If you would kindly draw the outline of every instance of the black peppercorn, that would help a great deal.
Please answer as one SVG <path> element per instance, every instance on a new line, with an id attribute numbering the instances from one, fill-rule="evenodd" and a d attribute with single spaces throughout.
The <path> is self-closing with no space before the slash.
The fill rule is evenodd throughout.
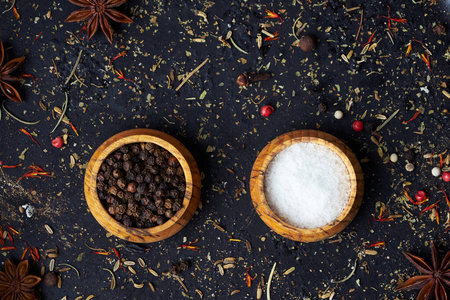
<path id="1" fill-rule="evenodd" d="M 126 211 L 125 205 L 121 204 L 117 206 L 116 205 L 115 212 L 117 214 L 124 214 Z"/>
<path id="2" fill-rule="evenodd" d="M 165 214 L 165 217 L 169 219 L 173 217 L 174 214 L 172 210 L 166 210 L 164 216 Z"/>
<path id="3" fill-rule="evenodd" d="M 113 186 L 109 188 L 108 193 L 112 194 L 113 195 L 117 195 L 117 193 L 119 190 L 120 189 L 116 186 Z"/>
<path id="4" fill-rule="evenodd" d="M 131 193 L 135 193 L 137 189 L 137 183 L 135 182 L 130 182 L 127 186 L 127 191 Z"/>
<path id="5" fill-rule="evenodd" d="M 169 268 L 169 272 L 173 275 L 177 275 L 181 273 L 181 270 L 179 265 L 177 264 L 172 264 Z"/>
<path id="6" fill-rule="evenodd" d="M 176 174 L 178 176 L 183 176 L 184 174 L 184 172 L 181 166 L 180 165 L 177 169 Z"/>
<path id="7" fill-rule="evenodd" d="M 172 177 L 170 182 L 173 187 L 177 187 L 180 182 L 180 181 L 179 177 Z"/>
<path id="8" fill-rule="evenodd" d="M 176 174 L 176 168 L 174 167 L 167 167 L 166 169 L 166 173 L 167 175 L 172 177 L 173 176 Z"/>
<path id="9" fill-rule="evenodd" d="M 181 271 L 185 271 L 188 270 L 189 266 L 189 263 L 186 261 L 184 261 L 180 263 L 180 269 Z"/>
<path id="10" fill-rule="evenodd" d="M 158 225 L 162 225 L 164 222 L 164 217 L 160 215 L 158 216 L 157 217 L 156 222 Z"/>
<path id="11" fill-rule="evenodd" d="M 135 181 L 136 177 L 136 174 L 132 171 L 128 171 L 125 176 L 125 178 L 129 181 Z"/>
<path id="12" fill-rule="evenodd" d="M 97 176 L 97 180 L 100 182 L 104 181 L 105 179 L 104 174 L 103 172 L 99 172 Z"/>
<path id="13" fill-rule="evenodd" d="M 162 156 L 158 156 L 157 158 L 156 156 L 156 163 L 158 166 L 162 166 L 165 162 L 164 163 L 164 158 Z"/>
<path id="14" fill-rule="evenodd" d="M 123 178 L 118 178 L 117 181 L 117 185 L 120 189 L 124 190 L 127 186 L 127 181 L 126 179 L 122 177 Z"/>
<path id="15" fill-rule="evenodd" d="M 157 210 L 156 206 L 154 202 L 148 202 L 150 203 L 146 206 L 152 211 L 156 211 Z"/>
<path id="16" fill-rule="evenodd" d="M 178 186 L 178 190 L 182 192 L 185 192 L 186 186 L 184 183 L 180 183 Z"/>
<path id="17" fill-rule="evenodd" d="M 159 208 L 163 206 L 164 204 L 164 200 L 163 202 L 162 198 L 156 198 L 154 202 L 156 207 Z"/>
<path id="18" fill-rule="evenodd" d="M 119 150 L 124 154 L 128 153 L 129 151 L 128 146 L 126 145 L 122 145 L 124 146 L 121 146 Z"/>
<path id="19" fill-rule="evenodd" d="M 149 155 L 150 154 L 146 151 L 141 151 L 138 156 L 140 160 L 145 161 L 148 159 Z"/>
<path id="20" fill-rule="evenodd" d="M 127 153 L 123 155 L 123 161 L 126 162 L 131 161 L 132 155 L 129 153 Z"/>
<path id="21" fill-rule="evenodd" d="M 141 149 L 138 144 L 133 144 L 131 147 L 131 152 L 136 155 L 140 153 L 141 151 Z"/>
<path id="22" fill-rule="evenodd" d="M 127 226 L 128 227 L 132 227 L 132 221 L 130 217 L 126 215 L 124 217 L 123 215 L 122 221 L 123 225 Z"/>
<path id="23" fill-rule="evenodd" d="M 147 189 L 147 187 L 145 183 L 140 183 L 137 187 L 136 192 L 140 194 L 142 194 L 146 193 Z"/>
<path id="24" fill-rule="evenodd" d="M 119 151 L 118 151 L 114 153 L 114 158 L 118 161 L 122 160 L 123 156 L 123 153 Z"/>
<path id="25" fill-rule="evenodd" d="M 155 147 L 153 154 L 156 158 L 160 157 L 162 154 L 160 149 L 158 148 L 160 147 L 156 148 Z"/>
<path id="26" fill-rule="evenodd" d="M 175 189 L 172 189 L 171 191 L 170 189 L 169 196 L 174 199 L 177 198 L 178 198 L 179 194 L 179 191 Z"/>
<path id="27" fill-rule="evenodd" d="M 149 153 L 153 153 L 157 146 L 155 144 L 151 143 L 147 143 L 145 146 L 145 151 L 146 149 Z"/>
<path id="28" fill-rule="evenodd" d="M 102 163 L 101 165 L 101 169 L 100 167 L 101 171 L 105 172 L 107 169 L 107 164 L 106 163 Z"/>
<path id="29" fill-rule="evenodd" d="M 160 151 L 162 152 L 163 157 L 167 160 L 172 156 L 169 151 L 165 150 Z"/>
<path id="30" fill-rule="evenodd" d="M 182 207 L 182 206 L 179 202 L 175 202 L 174 201 L 172 210 L 175 212 L 179 211 Z"/>
<path id="31" fill-rule="evenodd" d="M 102 182 L 98 182 L 97 184 L 97 188 L 99 191 L 103 191 L 106 190 L 107 186 L 106 183 Z"/>
<path id="32" fill-rule="evenodd" d="M 125 194 L 124 191 L 120 190 L 119 192 L 118 190 L 117 196 L 119 199 L 123 199 Z"/>
<path id="33" fill-rule="evenodd" d="M 133 169 L 134 173 L 135 171 L 137 175 L 138 174 L 142 172 L 143 168 L 141 168 L 141 167 L 137 162 L 136 164 L 134 164 Z"/>
<path id="34" fill-rule="evenodd" d="M 108 207 L 108 213 L 111 215 L 115 215 L 115 206 L 112 205 Z"/>
<path id="35" fill-rule="evenodd" d="M 160 184 L 163 180 L 161 176 L 159 175 L 155 175 L 154 177 L 154 181 L 156 184 Z"/>
<path id="36" fill-rule="evenodd" d="M 144 181 L 144 177 L 140 174 L 136 175 L 135 181 L 138 183 L 142 183 Z"/>
<path id="37" fill-rule="evenodd" d="M 109 157 L 106 159 L 106 163 L 111 166 L 116 162 L 116 159 L 113 157 Z"/>
<path id="38" fill-rule="evenodd" d="M 114 169 L 112 173 L 113 177 L 115 178 L 119 178 L 123 176 L 123 171 L 119 169 Z"/>
<path id="39" fill-rule="evenodd" d="M 177 167 L 178 165 L 178 160 L 175 158 L 177 157 L 171 156 L 168 160 L 167 162 L 169 166 L 173 167 Z"/>
<path id="40" fill-rule="evenodd" d="M 131 161 L 126 161 L 124 162 L 123 163 L 123 169 L 127 172 L 131 170 L 133 166 Z"/>
<path id="41" fill-rule="evenodd" d="M 156 192 L 157 186 L 155 182 L 153 182 L 149 184 L 148 187 L 148 192 L 153 193 L 155 190 Z"/>
<path id="42" fill-rule="evenodd" d="M 414 157 L 414 152 L 411 150 L 407 150 L 404 154 L 404 158 L 409 161 L 411 161 Z"/>
<path id="43" fill-rule="evenodd" d="M 172 209 L 173 205 L 173 200 L 168 198 L 169 199 L 165 199 L 164 203 L 164 207 L 169 210 Z"/>

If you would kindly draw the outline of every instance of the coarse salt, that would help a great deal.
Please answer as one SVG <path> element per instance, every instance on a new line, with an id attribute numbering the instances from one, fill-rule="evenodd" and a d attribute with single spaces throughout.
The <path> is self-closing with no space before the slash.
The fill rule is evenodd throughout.
<path id="1" fill-rule="evenodd" d="M 269 205 L 276 215 L 291 225 L 300 228 L 317 228 L 325 225 L 336 219 L 343 211 L 348 201 L 351 187 L 349 174 L 343 161 L 337 154 L 323 145 L 300 142 L 287 147 L 275 156 L 270 163 L 266 172 L 264 182 L 265 197 Z"/>

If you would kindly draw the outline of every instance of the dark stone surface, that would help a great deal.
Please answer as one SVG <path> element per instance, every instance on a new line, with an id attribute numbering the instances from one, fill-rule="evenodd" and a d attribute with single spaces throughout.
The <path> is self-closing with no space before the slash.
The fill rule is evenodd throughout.
<path id="1" fill-rule="evenodd" d="M 40 285 L 42 299 L 71 299 L 92 294 L 101 299 L 184 299 L 179 282 L 162 275 L 172 264 L 187 260 L 191 268 L 181 274 L 192 298 L 198 299 L 195 289 L 201 289 L 205 299 L 256 299 L 256 290 L 261 274 L 267 280 L 274 261 L 277 266 L 271 289 L 272 299 L 316 299 L 326 290 L 334 290 L 336 299 L 402 299 L 402 294 L 413 300 L 417 292 L 394 292 L 398 280 L 417 273 L 400 252 L 406 250 L 431 260 L 428 241 L 435 239 L 440 253 L 450 249 L 446 232 L 447 208 L 444 196 L 436 186 L 449 190 L 449 185 L 431 175 L 432 165 L 422 155 L 429 153 L 439 154 L 448 148 L 448 117 L 441 112 L 449 106 L 442 90 L 450 91 L 448 35 L 433 34 L 434 25 L 442 23 L 448 26 L 449 14 L 444 1 L 404 1 L 331 1 L 327 4 L 313 0 L 309 3 L 257 1 L 131 1 L 118 8 L 133 18 L 134 24 L 114 24 L 114 41 L 112 46 L 100 30 L 88 42 L 85 32 L 74 38 L 84 24 L 62 22 L 77 7 L 66 1 L 16 2 L 21 19 L 15 20 L 12 10 L 2 15 L 0 33 L 8 60 L 25 54 L 26 60 L 19 72 L 35 75 L 37 81 L 27 78 L 18 88 L 24 102 L 17 104 L 1 96 L 6 108 L 25 120 L 42 120 L 38 125 L 24 125 L 4 115 L 0 123 L 0 159 L 7 165 L 24 164 L 16 169 L 4 169 L 0 182 L 0 224 L 7 230 L 6 222 L 21 232 L 15 239 L 17 250 L 1 252 L 1 264 L 9 257 L 17 261 L 28 243 L 42 252 L 58 245 L 60 254 L 55 263 L 70 263 L 80 271 L 80 278 L 72 271 L 62 272 L 62 289 Z M 147 252 L 131 253 L 123 249 L 124 241 L 109 236 L 88 211 L 83 192 L 84 169 L 94 151 L 104 140 L 121 131 L 140 127 L 159 129 L 176 137 L 192 152 L 203 174 L 202 207 L 183 230 L 167 240 L 149 245 Z M 270 140 L 287 131 L 316 127 L 345 141 L 363 163 L 366 189 L 362 207 L 353 222 L 338 236 L 322 242 L 307 244 L 287 240 L 269 230 L 254 211 L 249 192 L 249 177 L 252 165 L 259 152 Z M 116 271 L 117 288 L 109 291 L 110 275 L 101 268 L 112 269 L 116 256 L 95 255 L 85 244 L 107 250 L 115 246 L 125 259 L 135 261 L 140 257 L 161 276 L 155 277 L 138 265 L 134 266 L 137 274 L 121 270 Z M 303 9 L 302 22 L 309 23 L 303 33 L 318 38 L 316 51 L 306 53 L 293 46 L 292 25 Z M 62 107 L 65 90 L 69 95 L 68 116 L 81 134 L 77 137 L 70 127 L 62 123 L 54 133 L 50 133 L 56 122 L 50 111 L 55 106 Z M 398 115 L 379 132 L 383 137 L 383 158 L 379 157 L 378 148 L 371 140 L 370 123 L 382 124 L 375 114 L 391 115 L 398 108 Z M 274 78 L 240 90 L 235 81 L 239 74 L 257 70 L 273 72 Z M 423 188 L 430 196 L 429 202 L 418 207 L 402 201 L 403 181 L 409 181 L 410 195 Z M 259 23 L 273 22 L 270 32 L 278 31 L 280 39 L 266 43 L 258 50 L 256 40 Z M 55 174 L 54 178 L 30 178 L 15 182 L 34 163 Z M 422 41 L 431 52 L 432 73 L 418 55 L 426 50 L 415 41 L 410 56 L 404 57 L 411 38 Z M 229 256 L 241 259 L 221 277 L 213 262 Z M 384 203 L 391 214 L 402 215 L 391 222 L 368 222 L 378 217 L 380 201 Z M 222 45 L 218 39 L 229 31 L 233 32 L 232 38 L 248 55 Z M 379 44 L 362 63 L 361 47 L 375 30 L 374 42 Z M 207 58 L 211 60 L 178 91 L 174 92 L 183 77 Z M 440 225 L 430 218 L 430 211 L 419 216 L 421 210 L 439 200 Z M 373 256 L 364 255 L 364 244 L 385 241 L 386 247 Z M 393 44 L 387 33 L 387 20 L 388 4 L 392 18 L 406 18 L 406 24 L 392 22 Z M 405 148 L 414 149 L 414 172 L 405 172 Z M 64 86 L 81 49 L 83 54 L 76 72 L 83 85 L 73 79 Z M 51 139 L 69 133 L 68 145 L 59 150 L 51 146 Z M 133 81 L 119 80 L 109 64 L 111 59 L 126 49 L 127 55 L 115 60 L 111 65 Z M 198 239 L 199 252 L 176 248 L 182 243 Z M 275 112 L 268 118 L 261 117 L 258 110 L 267 103 L 275 107 Z M 18 209 L 23 203 L 36 207 L 35 215 L 30 219 Z M 264 18 L 266 9 L 281 13 L 285 23 Z M 340 285 L 331 282 L 347 277 L 357 256 L 359 260 L 354 276 Z M 352 131 L 351 124 L 362 116 L 366 126 L 363 132 Z M 245 279 L 248 265 L 258 277 L 248 289 Z M 356 42 L 361 10 L 346 11 L 361 5 L 364 11 L 363 27 Z M 34 134 L 42 149 L 20 132 L 21 127 Z M 387 154 L 399 153 L 399 162 L 383 164 Z M 34 273 L 39 275 L 42 264 L 48 269 L 50 258 L 34 265 Z M 412 117 L 419 107 L 423 113 L 409 124 L 401 124 Z M 344 119 L 337 120 L 332 116 L 337 109 L 345 111 Z M 217 230 L 208 220 L 214 220 L 226 229 L 226 233 Z M 168 76 L 173 68 L 176 81 L 168 88 Z M 73 169 L 69 166 L 71 154 L 79 156 Z M 327 112 L 318 114 L 319 102 L 327 105 Z M 206 12 L 208 23 L 196 14 L 197 10 Z M 340 56 L 355 52 L 347 64 Z M 43 224 L 53 227 L 54 235 L 47 234 Z M 134 288 L 131 280 L 146 285 L 141 289 Z M 245 239 L 253 245 L 250 253 L 246 250 Z M 285 276 L 282 272 L 294 266 L 295 271 Z M 42 111 L 38 101 L 45 103 L 49 110 Z M 155 284 L 156 292 L 151 292 L 147 282 Z M 415 134 L 423 122 L 423 134 Z M 230 236 L 243 242 L 229 242 Z M 435 155 L 432 166 L 440 164 Z M 10 4 L 2 3 L 1 10 L 8 8 Z M 24 159 L 18 156 L 27 148 Z M 236 288 L 242 292 L 230 296 Z M 345 108 L 352 101 L 350 112 Z M 55 64 L 60 77 L 55 74 Z"/>

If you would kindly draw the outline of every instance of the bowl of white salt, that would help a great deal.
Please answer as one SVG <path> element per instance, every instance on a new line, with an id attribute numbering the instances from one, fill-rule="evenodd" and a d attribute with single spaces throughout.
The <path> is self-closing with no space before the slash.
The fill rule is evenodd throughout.
<path id="1" fill-rule="evenodd" d="M 252 168 L 250 183 L 251 197 L 256 210 L 263 221 L 273 230 L 283 236 L 292 240 L 304 242 L 311 242 L 323 240 L 335 235 L 341 231 L 352 221 L 360 207 L 364 190 L 363 174 L 359 163 L 355 155 L 342 141 L 331 135 L 317 130 L 298 130 L 281 135 L 269 143 L 259 154 Z"/>

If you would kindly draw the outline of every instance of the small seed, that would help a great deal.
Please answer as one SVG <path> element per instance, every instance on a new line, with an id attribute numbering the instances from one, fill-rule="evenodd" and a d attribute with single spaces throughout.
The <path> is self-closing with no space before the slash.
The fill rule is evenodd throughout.
<path id="1" fill-rule="evenodd" d="M 346 55 L 342 54 L 341 57 L 346 63 L 349 63 L 349 61 Z"/>
<path id="2" fill-rule="evenodd" d="M 39 106 L 40 106 L 42 110 L 47 111 L 48 109 L 46 105 L 41 101 L 39 101 Z"/>
<path id="3" fill-rule="evenodd" d="M 41 269 L 41 276 L 42 278 L 45 274 L 45 266 L 42 266 Z"/>
<path id="4" fill-rule="evenodd" d="M 380 114 L 376 114 L 375 117 L 378 119 L 382 120 L 386 120 L 388 118 L 384 115 Z"/>
<path id="5" fill-rule="evenodd" d="M 147 267 L 146 266 L 146 265 L 143 259 L 139 257 L 138 260 L 139 265 L 143 268 Z"/>
<path id="6" fill-rule="evenodd" d="M 226 264 L 235 263 L 236 259 L 233 257 L 226 257 L 228 258 L 224 258 L 223 263 Z"/>
<path id="7" fill-rule="evenodd" d="M 139 288 L 139 289 L 144 287 L 144 283 L 138 284 L 133 281 L 132 281 L 135 288 Z"/>
<path id="8" fill-rule="evenodd" d="M 246 240 L 246 245 L 248 252 L 251 252 L 252 247 L 250 241 Z"/>
<path id="9" fill-rule="evenodd" d="M 137 274 L 138 273 L 134 270 L 135 269 L 130 266 L 128 266 L 128 270 L 135 275 Z"/>
<path id="10" fill-rule="evenodd" d="M 291 273 L 295 270 L 295 267 L 292 267 L 290 268 L 283 273 L 283 275 L 287 275 Z"/>
<path id="11" fill-rule="evenodd" d="M 366 255 L 377 255 L 378 252 L 375 250 L 367 249 L 364 251 Z"/>
<path id="12" fill-rule="evenodd" d="M 262 298 L 262 290 L 261 283 L 259 283 L 257 289 L 257 298 L 258 300 Z"/>
<path id="13" fill-rule="evenodd" d="M 450 93 L 445 90 L 442 91 L 442 92 L 446 97 L 450 99 Z"/>
<path id="14" fill-rule="evenodd" d="M 119 269 L 120 265 L 120 260 L 117 260 L 114 265 L 113 268 L 113 272 L 115 272 Z"/>
<path id="15" fill-rule="evenodd" d="M 49 271 L 52 272 L 54 271 L 55 261 L 56 260 L 52 259 L 51 260 L 49 264 Z"/>
<path id="16" fill-rule="evenodd" d="M 240 292 L 240 290 L 238 289 L 234 290 L 230 293 L 230 295 L 234 295 Z"/>
<path id="17" fill-rule="evenodd" d="M 215 266 L 219 264 L 223 263 L 224 260 L 222 259 L 218 260 L 214 263 L 214 267 Z"/>
<path id="18" fill-rule="evenodd" d="M 53 234 L 54 233 L 51 227 L 47 224 L 44 225 L 44 226 L 47 231 L 49 234 Z"/>
<path id="19" fill-rule="evenodd" d="M 58 270 L 60 273 L 69 271 L 70 270 L 72 269 L 69 267 L 65 267 L 67 268 L 63 268 Z"/>
<path id="20" fill-rule="evenodd" d="M 58 285 L 57 283 L 58 288 L 61 288 L 62 286 L 62 279 L 60 275 L 58 275 Z"/>
<path id="21" fill-rule="evenodd" d="M 92 294 L 90 295 L 86 298 L 86 300 L 90 300 L 94 298 L 96 296 Z"/>
<path id="22" fill-rule="evenodd" d="M 79 300 L 83 299 L 84 296 L 77 296 L 79 297 L 75 298 L 75 300 Z"/>
<path id="23" fill-rule="evenodd" d="M 428 153 L 424 155 L 423 154 L 423 158 L 428 159 L 433 157 L 433 154 L 432 153 Z"/>
<path id="24" fill-rule="evenodd" d="M 159 277 L 159 275 L 156 271 L 151 268 L 148 268 L 148 270 L 153 276 L 158 277 Z"/>
<path id="25" fill-rule="evenodd" d="M 24 208 L 21 206 L 19 206 L 19 211 L 22 215 L 25 211 Z"/>
<path id="26" fill-rule="evenodd" d="M 154 286 L 154 285 L 150 282 L 148 283 L 150 288 L 152 291 L 153 292 L 157 291 L 156 290 Z"/>
<path id="27" fill-rule="evenodd" d="M 59 256 L 58 253 L 49 253 L 48 256 L 50 258 L 57 258 Z"/>
<path id="28" fill-rule="evenodd" d="M 125 261 L 122 263 L 126 266 L 134 266 L 135 264 L 135 262 L 133 261 Z"/>
<path id="29" fill-rule="evenodd" d="M 63 296 L 65 297 L 61 298 L 61 300 L 67 300 L 67 296 Z"/>
<path id="30" fill-rule="evenodd" d="M 224 274 L 224 269 L 220 263 L 218 266 L 220 275 L 223 276 Z"/>
<path id="31" fill-rule="evenodd" d="M 198 289 L 195 290 L 200 297 L 202 300 L 203 298 L 203 293 Z"/>
<path id="32" fill-rule="evenodd" d="M 235 265 L 231 263 L 229 264 L 227 264 L 223 265 L 223 268 L 226 269 L 235 268 Z"/>

